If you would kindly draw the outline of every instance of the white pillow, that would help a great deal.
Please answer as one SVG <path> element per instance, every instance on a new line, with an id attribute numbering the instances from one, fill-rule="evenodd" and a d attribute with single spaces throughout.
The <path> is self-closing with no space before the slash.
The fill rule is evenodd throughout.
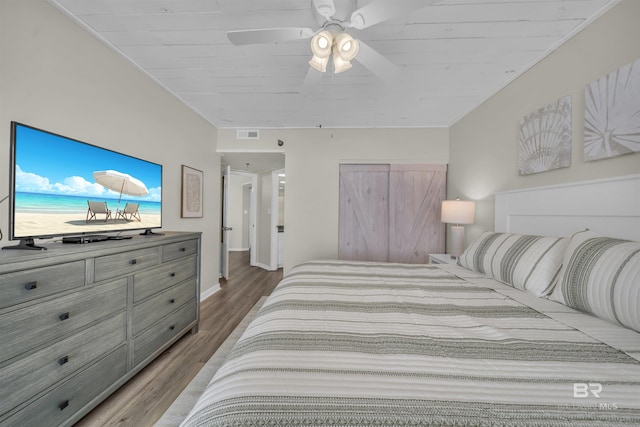
<path id="1" fill-rule="evenodd" d="M 640 242 L 636 242 L 599 236 L 588 229 L 572 236 L 567 248 L 557 285 L 549 298 L 571 307 L 591 314 L 614 323 L 621 324 L 640 333 Z"/>
<path id="2" fill-rule="evenodd" d="M 554 280 L 560 269 L 563 256 L 568 240 L 567 238 L 537 236 L 506 233 L 484 232 L 479 238 L 470 245 L 458 259 L 458 264 L 469 269 L 483 273 L 516 288 L 524 290 L 537 296 L 547 296 L 552 291 Z"/>

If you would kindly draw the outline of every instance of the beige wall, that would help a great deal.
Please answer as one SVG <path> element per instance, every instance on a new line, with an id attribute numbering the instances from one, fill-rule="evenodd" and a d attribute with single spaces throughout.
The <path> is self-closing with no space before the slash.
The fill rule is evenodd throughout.
<path id="1" fill-rule="evenodd" d="M 313 259 L 336 258 L 338 253 L 338 227 L 339 163 L 447 163 L 449 159 L 448 129 L 442 128 L 425 129 L 337 129 L 261 130 L 259 140 L 236 140 L 234 131 L 218 130 L 218 150 L 223 151 L 245 150 L 249 152 L 272 151 L 284 151 L 286 158 L 285 228 L 287 239 L 285 247 L 284 265 L 285 271 L 302 262 Z M 285 142 L 284 148 L 277 147 L 277 138 Z"/>
<path id="2" fill-rule="evenodd" d="M 228 232 L 228 246 L 230 250 L 244 250 L 248 249 L 248 241 L 245 241 L 243 234 L 243 226 L 244 222 L 249 216 L 249 211 L 244 212 L 244 184 L 251 183 L 251 176 L 237 174 L 232 171 L 229 180 L 229 189 L 227 211 L 228 225 L 234 229 Z"/>
<path id="3" fill-rule="evenodd" d="M 158 163 L 163 164 L 163 228 L 167 230 L 203 232 L 202 291 L 218 284 L 219 264 L 219 157 L 216 153 L 216 129 L 125 60 L 43 0 L 1 0 L 0 8 L 0 199 L 9 192 L 9 164 L 10 124 L 13 120 Z M 180 219 L 180 188 L 182 163 L 203 170 L 205 178 L 204 219 Z M 7 245 L 9 203 L 5 202 L 0 206 L 0 226 L 6 234 L 0 245 Z"/>
<path id="4" fill-rule="evenodd" d="M 457 196 L 478 201 L 475 226 L 467 226 L 467 243 L 484 230 L 493 230 L 494 205 L 493 194 L 498 191 L 640 173 L 640 154 L 633 154 L 610 159 L 588 162 L 583 161 L 584 87 L 600 77 L 640 58 L 640 27 L 637 23 L 640 12 L 640 0 L 626 0 L 607 13 L 531 69 L 450 128 L 449 198 Z M 572 125 L 573 141 L 571 167 L 522 177 L 517 174 L 519 121 L 526 115 L 566 95 L 571 95 L 573 108 Z"/>
<path id="5" fill-rule="evenodd" d="M 273 231 L 271 226 L 272 216 L 272 195 L 273 191 L 272 182 L 272 172 L 258 174 L 258 193 L 256 223 L 256 245 L 257 249 L 256 254 L 256 263 L 264 268 L 270 269 L 271 264 L 271 240 Z"/>

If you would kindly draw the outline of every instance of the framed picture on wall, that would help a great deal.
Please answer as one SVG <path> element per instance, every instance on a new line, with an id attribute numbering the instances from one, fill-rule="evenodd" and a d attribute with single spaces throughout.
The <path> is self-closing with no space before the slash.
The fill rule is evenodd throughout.
<path id="1" fill-rule="evenodd" d="M 203 215 L 203 172 L 199 170 L 183 165 L 182 166 L 182 178 L 181 201 L 181 217 L 186 218 L 201 218 Z"/>

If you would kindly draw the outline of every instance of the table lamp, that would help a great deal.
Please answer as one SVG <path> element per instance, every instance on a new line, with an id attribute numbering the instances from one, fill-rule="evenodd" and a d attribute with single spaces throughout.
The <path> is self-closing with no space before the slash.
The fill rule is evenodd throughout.
<path id="1" fill-rule="evenodd" d="M 475 215 L 475 202 L 471 201 L 463 201 L 458 198 L 455 200 L 446 200 L 442 202 L 441 220 L 442 222 L 454 224 L 451 228 L 451 235 L 452 239 L 451 246 L 451 253 L 452 258 L 457 258 L 464 252 L 464 224 L 473 224 Z"/>

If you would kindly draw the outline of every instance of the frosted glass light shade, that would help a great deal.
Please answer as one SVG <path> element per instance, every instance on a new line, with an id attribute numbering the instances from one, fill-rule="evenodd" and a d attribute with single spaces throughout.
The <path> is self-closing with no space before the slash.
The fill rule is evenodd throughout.
<path id="1" fill-rule="evenodd" d="M 475 217 L 475 202 L 471 201 L 455 200 L 447 200 L 442 202 L 441 221 L 446 223 L 461 224 L 473 224 Z"/>
<path id="2" fill-rule="evenodd" d="M 334 69 L 334 73 L 338 74 L 339 73 L 343 72 L 351 68 L 352 68 L 352 64 L 348 61 L 342 60 L 339 55 L 337 55 L 334 51 L 333 59 Z"/>
<path id="3" fill-rule="evenodd" d="M 331 55 L 333 43 L 333 35 L 328 31 L 322 31 L 314 36 L 311 41 L 311 49 L 313 53 L 313 56 L 309 63 L 313 68 L 321 72 L 325 72 Z"/>
<path id="4" fill-rule="evenodd" d="M 315 54 L 309 62 L 310 66 L 319 71 L 324 73 L 326 70 L 329 58 L 322 58 L 316 55 Z"/>
<path id="5" fill-rule="evenodd" d="M 331 54 L 332 50 L 333 42 L 333 37 L 330 32 L 325 30 L 326 31 L 322 31 L 314 36 L 311 41 L 311 49 L 314 55 L 319 57 L 328 59 Z"/>
<path id="6" fill-rule="evenodd" d="M 352 36 L 344 32 L 337 35 L 335 39 L 334 58 L 334 62 L 336 54 L 344 61 L 350 61 L 355 58 L 359 50 L 359 44 Z"/>

